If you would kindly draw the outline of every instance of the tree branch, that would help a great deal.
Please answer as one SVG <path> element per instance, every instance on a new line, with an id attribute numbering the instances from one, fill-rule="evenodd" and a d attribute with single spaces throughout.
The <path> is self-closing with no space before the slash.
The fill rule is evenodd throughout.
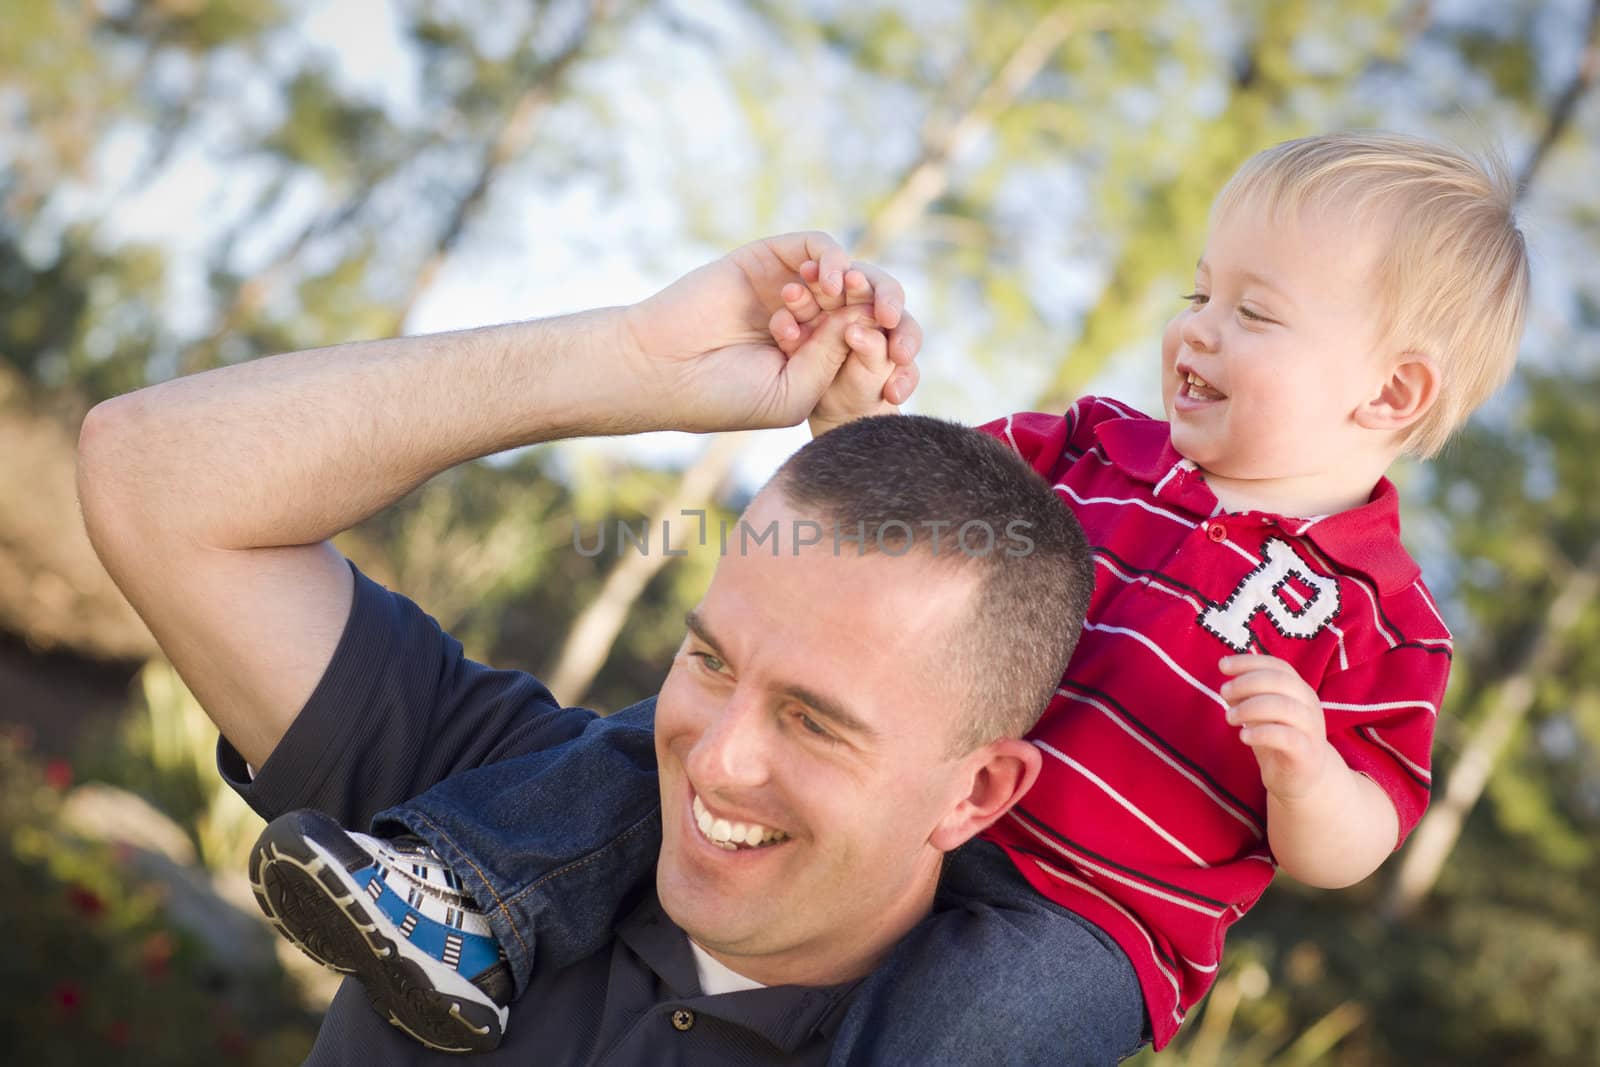
<path id="1" fill-rule="evenodd" d="M 1600 541 L 1596 541 L 1582 564 L 1562 584 L 1561 591 L 1549 609 L 1544 627 L 1515 668 L 1495 687 L 1487 714 L 1478 722 L 1450 773 L 1444 796 L 1429 808 L 1412 837 L 1383 906 L 1384 918 L 1391 921 L 1409 917 L 1433 887 L 1459 839 L 1466 817 L 1479 801 L 1506 746 L 1534 704 L 1538 681 L 1550 673 L 1569 650 L 1571 638 L 1585 611 L 1600 595 Z"/>
<path id="2" fill-rule="evenodd" d="M 1591 0 L 1587 26 L 1584 35 L 1585 46 L 1573 75 L 1552 106 L 1544 133 L 1536 145 L 1518 177 L 1518 197 L 1523 198 L 1548 154 L 1570 124 L 1580 100 L 1593 84 L 1600 69 L 1600 0 Z"/>
<path id="3" fill-rule="evenodd" d="M 854 250 L 864 257 L 877 255 L 888 243 L 911 226 L 948 185 L 950 164 L 956 152 L 982 134 L 1016 100 L 1065 38 L 1074 21 L 1065 2 L 1048 12 L 1023 38 L 989 83 L 952 123 L 931 117 L 924 125 L 926 150 L 901 178 L 883 206 L 865 226 Z M 599 594 L 578 614 L 552 667 L 541 675 L 560 700 L 572 704 L 581 703 L 619 635 L 633 604 L 666 560 L 661 553 L 623 556 L 608 574 Z M 738 457 L 739 447 L 717 440 L 682 472 L 678 484 L 664 494 L 652 524 L 682 508 L 702 507 L 725 478 Z M 931 132 L 940 128 L 950 131 L 946 136 Z"/>

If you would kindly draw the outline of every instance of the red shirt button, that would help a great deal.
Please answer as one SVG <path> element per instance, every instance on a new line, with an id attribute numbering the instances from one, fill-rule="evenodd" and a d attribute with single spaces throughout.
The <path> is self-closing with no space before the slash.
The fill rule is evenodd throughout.
<path id="1" fill-rule="evenodd" d="M 1213 522 L 1206 525 L 1206 532 L 1211 541 L 1219 543 L 1223 541 L 1227 538 L 1227 530 L 1222 524 Z"/>

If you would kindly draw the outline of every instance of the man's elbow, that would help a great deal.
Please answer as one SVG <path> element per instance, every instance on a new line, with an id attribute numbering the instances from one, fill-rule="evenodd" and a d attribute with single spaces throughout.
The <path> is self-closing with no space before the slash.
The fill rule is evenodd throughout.
<path id="1" fill-rule="evenodd" d="M 139 402 L 131 396 L 120 396 L 100 403 L 90 410 L 80 428 L 77 455 L 76 483 L 81 516 L 90 541 L 102 560 L 109 565 L 108 553 L 114 551 L 115 545 L 131 533 L 139 512 L 132 502 L 137 478 L 132 461 L 137 454 Z"/>

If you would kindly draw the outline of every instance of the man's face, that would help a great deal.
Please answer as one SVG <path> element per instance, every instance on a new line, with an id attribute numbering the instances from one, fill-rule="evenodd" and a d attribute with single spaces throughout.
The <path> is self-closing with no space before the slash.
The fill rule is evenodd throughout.
<path id="1" fill-rule="evenodd" d="M 690 616 L 689 629 L 658 699 L 655 728 L 665 830 L 656 879 L 663 908 L 695 941 L 736 971 L 768 984 L 838 982 L 861 974 L 928 908 L 943 854 L 928 838 L 966 794 L 963 759 L 949 752 L 968 695 L 947 666 L 950 643 L 976 580 L 915 555 L 859 557 L 848 542 L 834 554 L 831 536 L 794 556 L 789 537 L 797 512 L 770 488 L 753 503 L 745 518 L 757 531 L 776 518 L 782 539 L 776 558 L 767 544 L 739 555 L 732 539 L 707 592 Z"/>

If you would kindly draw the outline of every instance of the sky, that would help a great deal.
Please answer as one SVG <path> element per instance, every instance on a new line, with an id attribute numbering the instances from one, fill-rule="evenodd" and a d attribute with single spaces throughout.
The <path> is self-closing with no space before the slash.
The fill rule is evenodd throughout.
<path id="1" fill-rule="evenodd" d="M 578 91 L 603 96 L 614 123 L 617 180 L 563 176 L 558 184 L 536 182 L 539 159 L 530 159 L 498 185 L 486 215 L 493 224 L 476 226 L 405 325 L 408 333 L 425 333 L 631 302 L 724 250 L 687 236 L 696 226 L 673 175 L 702 168 L 726 186 L 763 181 L 764 171 L 788 161 L 756 158 L 744 119 L 718 65 L 760 48 L 742 46 L 739 35 L 751 32 L 737 5 L 713 0 L 679 0 L 673 9 L 720 40 L 718 48 L 693 48 L 648 21 L 632 32 L 616 59 L 592 65 Z M 244 209 L 267 176 L 235 161 L 219 168 L 232 122 L 269 115 L 282 105 L 266 76 L 213 117 L 211 136 L 177 153 L 167 171 L 113 214 L 120 238 L 161 242 L 174 250 L 170 312 L 179 323 L 203 319 L 205 255 L 222 221 Z M 388 0 L 294 0 L 303 14 L 296 33 L 281 35 L 265 60 L 293 67 L 309 52 L 322 56 L 340 83 L 404 120 L 417 117 L 422 88 Z M 948 313 L 930 326 L 921 361 L 925 383 L 910 408 L 974 422 L 1023 406 L 1038 393 L 1049 367 L 1042 359 L 1022 360 L 984 372 L 967 357 L 981 342 L 982 323 Z M 1530 335 L 1559 336 L 1572 320 L 1563 274 L 1581 247 L 1559 222 L 1560 191 L 1591 186 L 1556 158 L 1542 184 L 1554 192 L 1534 199 L 1523 212 L 1536 255 L 1536 299 Z M 793 105 L 784 109 L 791 160 L 863 148 L 837 144 L 837 116 L 815 102 L 831 75 L 823 58 L 794 57 Z M 55 202 L 54 211 L 87 213 L 118 195 L 149 146 L 131 131 L 110 140 L 99 161 L 100 179 Z M 826 168 L 822 178 L 773 212 L 784 226 L 834 229 L 846 224 L 848 190 L 832 188 Z M 1031 266 L 1061 307 L 1082 306 L 1097 292 L 1102 265 L 1090 259 L 1055 256 Z M 1161 323 L 1152 321 L 1147 354 L 1118 361 L 1091 387 L 1147 406 L 1156 403 L 1156 345 Z M 1537 30 L 1549 61 L 1539 69 L 1551 90 L 1576 56 L 1577 42 L 1561 28 L 1578 24 L 1577 0 L 1558 0 Z M 1067 175 L 1053 183 L 1047 173 L 1017 180 L 1014 211 L 1070 214 L 1084 190 Z M 620 450 L 639 462 L 678 465 L 704 443 L 675 433 L 620 443 L 583 443 L 578 449 Z M 799 429 L 757 434 L 739 472 L 746 487 L 760 483 L 807 435 Z M 747 196 L 715 221 L 717 232 L 736 235 L 728 244 L 757 235 L 771 218 L 740 217 Z M 1501 18 L 1494 8 L 1452 0 L 1438 4 L 1435 18 Z M 240 241 L 241 259 L 269 255 L 280 235 L 268 226 Z M 310 182 L 291 191 L 279 225 L 294 226 L 296 203 L 312 203 L 319 190 Z M 907 289 L 914 312 L 929 280 L 889 261 Z M 1412 104 L 1398 97 L 1388 105 L 1397 128 L 1417 128 Z M 893 142 L 894 130 L 868 130 L 868 146 L 887 152 L 915 150 Z M 1444 57 L 1424 51 L 1408 61 L 1445 81 Z M 562 125 L 585 121 L 579 108 L 557 108 L 548 120 L 560 141 Z M 922 18 L 943 18 L 949 2 L 904 5 Z M 1468 90 L 1459 105 L 1467 115 L 1483 103 Z M 1234 21 L 1220 16 L 1211 23 L 1220 36 L 1232 32 Z M 1313 66 L 1320 60 L 1312 43 L 1302 61 Z"/>

